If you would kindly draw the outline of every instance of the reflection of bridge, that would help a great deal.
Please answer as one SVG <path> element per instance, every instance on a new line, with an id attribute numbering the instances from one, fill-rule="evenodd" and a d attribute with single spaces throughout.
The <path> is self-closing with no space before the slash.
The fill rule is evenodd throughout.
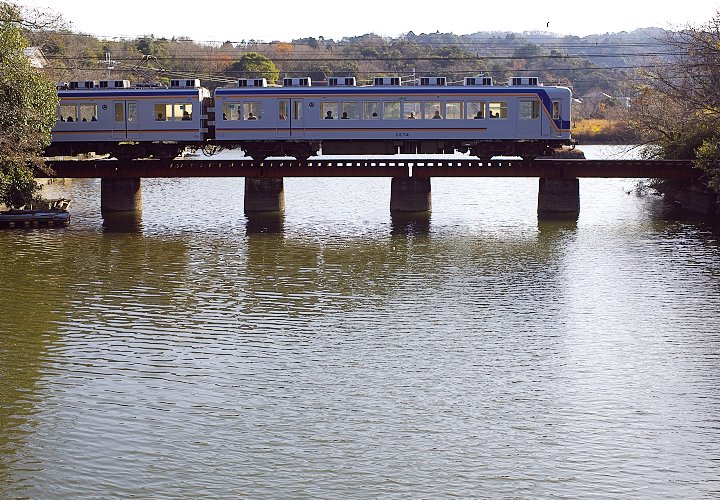
<path id="1" fill-rule="evenodd" d="M 386 157 L 361 159 L 331 158 L 305 160 L 283 159 L 257 161 L 251 160 L 193 160 L 183 159 L 165 160 L 155 159 L 122 161 L 110 160 L 77 160 L 49 161 L 48 165 L 54 170 L 54 177 L 82 178 L 102 178 L 102 211 L 141 211 L 140 178 L 217 177 L 245 177 L 245 212 L 280 211 L 284 209 L 283 177 L 392 177 L 391 211 L 427 211 L 431 209 L 430 177 L 536 177 L 540 179 L 538 213 L 577 213 L 579 209 L 579 178 L 652 178 L 697 179 L 701 175 L 690 160 L 658 160 L 512 159 L 481 160 L 477 159 L 415 159 Z M 43 172 L 37 172 L 37 177 L 48 177 Z"/>

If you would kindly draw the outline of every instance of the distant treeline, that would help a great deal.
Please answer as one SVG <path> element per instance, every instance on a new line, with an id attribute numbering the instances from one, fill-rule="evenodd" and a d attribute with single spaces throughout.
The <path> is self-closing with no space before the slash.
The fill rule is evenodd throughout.
<path id="1" fill-rule="evenodd" d="M 282 77 L 310 77 L 315 81 L 323 81 L 332 76 L 356 76 L 360 83 L 371 81 L 374 76 L 403 76 L 407 81 L 424 76 L 446 76 L 449 81 L 462 81 L 462 77 L 482 75 L 493 77 L 497 83 L 505 83 L 510 76 L 538 76 L 543 83 L 569 86 L 580 100 L 589 95 L 625 96 L 638 71 L 655 61 L 671 56 L 660 41 L 665 32 L 658 29 L 646 29 L 633 32 L 580 37 L 535 33 L 481 32 L 463 36 L 439 33 L 415 35 L 412 31 L 396 39 L 369 34 L 337 41 L 323 38 L 305 38 L 287 42 L 227 41 L 223 43 L 203 43 L 184 38 L 167 39 L 150 36 L 124 40 L 104 40 L 67 31 L 46 31 L 26 33 L 32 45 L 40 46 L 49 63 L 48 71 L 59 81 L 94 79 L 120 79 L 161 81 L 179 77 L 200 78 L 204 86 L 211 88 L 224 85 L 238 78 L 256 76 L 238 69 L 237 60 L 249 53 L 258 53 L 272 61 Z"/>

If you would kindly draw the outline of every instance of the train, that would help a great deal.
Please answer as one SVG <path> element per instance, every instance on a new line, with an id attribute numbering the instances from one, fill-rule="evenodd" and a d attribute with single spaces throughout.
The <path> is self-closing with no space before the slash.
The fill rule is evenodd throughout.
<path id="1" fill-rule="evenodd" d="M 400 77 L 376 77 L 372 85 L 358 85 L 355 77 L 332 77 L 320 85 L 308 78 L 284 78 L 281 85 L 268 84 L 264 78 L 240 79 L 232 86 L 220 87 L 211 92 L 196 79 L 171 79 L 170 85 L 146 84 L 131 85 L 128 79 L 59 83 L 57 117 L 46 156 L 73 156 L 86 153 L 107 154 L 120 158 L 173 158 L 185 151 L 214 147 L 231 149 L 240 148 L 255 161 L 285 155 L 305 160 L 314 155 L 372 155 L 465 153 L 482 158 L 509 154 L 525 158 L 551 155 L 559 148 L 573 144 L 570 127 L 572 93 L 568 87 L 543 85 L 534 77 L 512 77 L 507 83 L 498 85 L 489 77 L 466 77 L 461 84 L 448 84 L 446 77 L 423 77 L 414 85 L 404 85 Z"/>

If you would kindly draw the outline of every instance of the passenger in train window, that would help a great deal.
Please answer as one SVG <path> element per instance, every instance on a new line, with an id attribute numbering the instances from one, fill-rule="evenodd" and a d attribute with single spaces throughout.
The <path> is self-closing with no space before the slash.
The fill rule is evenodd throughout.
<path id="1" fill-rule="evenodd" d="M 191 116 L 188 111 L 183 111 L 183 115 L 182 120 L 188 121 L 192 119 Z"/>
<path id="2" fill-rule="evenodd" d="M 163 117 L 162 113 L 158 113 L 156 120 L 157 121 L 164 121 L 164 117 Z"/>
<path id="3" fill-rule="evenodd" d="M 74 120 L 72 116 L 68 116 L 67 120 L 65 121 L 70 122 L 74 122 Z"/>
<path id="4" fill-rule="evenodd" d="M 279 114 L 279 119 L 282 120 L 286 120 L 286 116 L 282 113 Z"/>
<path id="5" fill-rule="evenodd" d="M 348 113 L 347 112 L 343 112 L 342 117 L 341 115 L 341 119 L 349 119 Z"/>
<path id="6" fill-rule="evenodd" d="M 249 112 L 247 119 L 250 120 L 255 120 L 257 119 L 255 115 L 251 112 Z"/>
<path id="7" fill-rule="evenodd" d="M 331 110 L 328 110 L 326 114 L 325 119 L 334 119 L 334 117 Z"/>
<path id="8" fill-rule="evenodd" d="M 442 118 L 439 111 L 436 110 L 432 118 L 435 119 L 442 119 Z"/>
<path id="9" fill-rule="evenodd" d="M 408 117 L 406 118 L 409 119 L 415 119 L 415 116 L 413 112 L 410 112 Z"/>
<path id="10" fill-rule="evenodd" d="M 94 114 L 91 118 L 92 123 L 93 122 L 96 122 L 97 120 L 97 118 Z"/>
<path id="11" fill-rule="evenodd" d="M 475 119 L 482 119 L 483 117 L 481 111 L 477 111 L 477 113 L 474 118 Z"/>

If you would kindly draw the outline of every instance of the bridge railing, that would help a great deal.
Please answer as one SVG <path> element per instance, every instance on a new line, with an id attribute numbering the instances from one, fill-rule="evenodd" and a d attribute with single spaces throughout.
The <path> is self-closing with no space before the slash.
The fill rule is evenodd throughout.
<path id="1" fill-rule="evenodd" d="M 135 178 L 230 177 L 480 177 L 593 178 L 646 178 L 697 179 L 702 173 L 694 168 L 692 160 L 597 160 L 575 159 L 496 159 L 490 160 L 468 159 L 415 159 L 384 157 L 359 159 L 353 158 L 325 158 L 302 160 L 289 159 L 247 160 L 186 159 L 94 160 L 48 160 L 47 165 L 53 170 L 50 174 L 40 171 L 35 172 L 37 177 L 98 178 L 130 177 Z"/>

